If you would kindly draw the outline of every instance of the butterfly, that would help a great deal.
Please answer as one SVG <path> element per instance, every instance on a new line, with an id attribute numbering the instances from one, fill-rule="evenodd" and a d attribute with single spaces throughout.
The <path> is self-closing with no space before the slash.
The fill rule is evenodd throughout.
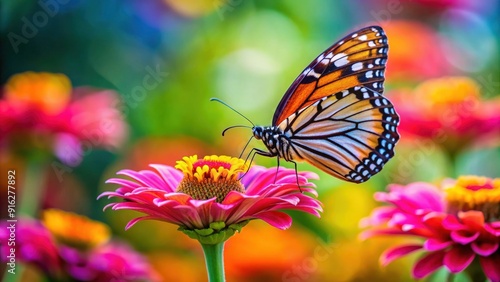
<path id="1" fill-rule="evenodd" d="M 397 127 L 399 123 L 399 117 L 390 101 L 382 95 L 385 69 L 387 60 L 388 46 L 387 38 L 382 28 L 378 26 L 369 26 L 349 34 L 323 52 L 304 69 L 285 93 L 275 111 L 271 126 L 252 126 L 253 137 L 263 142 L 268 151 L 256 148 L 249 152 L 264 156 L 281 158 L 290 162 L 305 161 L 333 176 L 346 181 L 358 183 L 364 182 L 381 170 L 385 163 L 394 156 L 394 148 L 399 138 Z"/>

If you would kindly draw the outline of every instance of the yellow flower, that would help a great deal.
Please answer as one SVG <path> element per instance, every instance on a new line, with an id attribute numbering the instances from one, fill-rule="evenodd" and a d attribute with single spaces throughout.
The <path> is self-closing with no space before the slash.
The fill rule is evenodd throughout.
<path id="1" fill-rule="evenodd" d="M 486 220 L 489 221 L 500 220 L 500 179 L 490 179 L 485 177 L 473 176 L 461 176 L 454 182 L 445 185 L 444 190 L 449 211 L 453 213 L 460 211 L 465 211 L 474 210 L 483 212 Z"/>
<path id="2" fill-rule="evenodd" d="M 41 72 L 42 73 L 28 72 L 13 75 L 8 81 L 5 87 L 5 97 L 8 101 L 25 105 L 27 104 L 37 108 L 48 114 L 56 114 L 63 110 L 70 100 L 71 94 L 71 82 L 65 75 Z"/>
<path id="3" fill-rule="evenodd" d="M 182 161 L 178 161 L 175 167 L 183 172 L 184 177 L 178 187 L 177 192 L 181 192 L 190 195 L 193 199 L 204 200 L 216 197 L 218 202 L 221 202 L 230 191 L 235 191 L 244 192 L 244 188 L 238 179 L 239 173 L 247 171 L 247 166 L 243 159 L 225 156 L 207 156 L 202 159 L 200 159 L 196 155 L 189 157 L 184 157 Z"/>
<path id="4" fill-rule="evenodd" d="M 84 250 L 88 250 L 93 248 L 106 242 L 110 239 L 110 231 L 107 225 L 100 222 L 92 220 L 84 216 L 73 213 L 55 209 L 48 209 L 43 212 L 43 223 L 46 227 L 60 243 Z"/>

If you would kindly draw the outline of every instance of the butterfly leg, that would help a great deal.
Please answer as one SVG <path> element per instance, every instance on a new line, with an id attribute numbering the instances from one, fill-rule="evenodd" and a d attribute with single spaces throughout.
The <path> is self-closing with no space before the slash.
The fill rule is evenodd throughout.
<path id="1" fill-rule="evenodd" d="M 299 189 L 301 193 L 303 192 L 299 184 L 298 173 L 297 163 L 294 161 L 289 161 L 292 162 L 294 164 L 294 168 L 296 176 L 296 182 Z"/>
<path id="2" fill-rule="evenodd" d="M 280 163 L 280 159 L 278 155 L 277 158 L 277 164 L 275 177 L 274 179 L 274 183 L 276 183 L 278 172 L 279 174 Z"/>
<path id="3" fill-rule="evenodd" d="M 263 156 L 272 157 L 276 156 L 270 152 L 266 151 L 256 148 L 252 148 L 245 160 L 245 162 L 246 164 L 248 160 L 250 157 L 250 161 L 247 170 L 239 179 L 240 180 L 247 174 L 250 168 L 252 162 L 255 157 L 256 154 L 262 155 Z"/>

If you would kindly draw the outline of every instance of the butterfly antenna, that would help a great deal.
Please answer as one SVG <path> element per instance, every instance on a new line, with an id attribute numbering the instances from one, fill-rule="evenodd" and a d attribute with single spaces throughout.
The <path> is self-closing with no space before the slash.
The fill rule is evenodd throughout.
<path id="1" fill-rule="evenodd" d="M 248 121 L 253 125 L 251 126 L 255 126 L 255 125 L 252 121 L 242 114 L 232 107 L 227 104 L 221 100 L 217 98 L 211 98 L 210 101 L 215 101 L 220 103 L 224 105 L 235 112 L 236 113 L 238 114 Z"/>
<path id="2" fill-rule="evenodd" d="M 239 128 L 251 128 L 250 126 L 240 125 L 233 125 L 235 126 L 231 126 L 223 130 L 222 135 L 223 136 L 225 135 L 226 131 L 230 130 L 228 129 Z"/>

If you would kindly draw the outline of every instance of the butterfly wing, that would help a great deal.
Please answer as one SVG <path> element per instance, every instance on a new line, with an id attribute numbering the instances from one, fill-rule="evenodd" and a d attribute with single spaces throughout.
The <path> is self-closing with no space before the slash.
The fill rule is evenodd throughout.
<path id="1" fill-rule="evenodd" d="M 288 152 L 294 160 L 304 160 L 335 177 L 348 181 L 360 183 L 365 181 L 381 170 L 383 166 L 394 154 L 394 144 L 400 139 L 396 129 L 399 122 L 399 118 L 390 101 L 370 88 L 357 86 L 323 98 L 306 108 L 293 114 L 282 122 L 279 127 L 289 139 L 290 147 Z"/>
<path id="2" fill-rule="evenodd" d="M 292 114 L 322 98 L 355 86 L 363 86 L 379 93 L 383 92 L 384 73 L 388 49 L 387 38 L 381 27 L 371 26 L 349 34 L 322 53 L 298 76 L 284 95 L 275 112 L 272 125 L 277 125 Z"/>

